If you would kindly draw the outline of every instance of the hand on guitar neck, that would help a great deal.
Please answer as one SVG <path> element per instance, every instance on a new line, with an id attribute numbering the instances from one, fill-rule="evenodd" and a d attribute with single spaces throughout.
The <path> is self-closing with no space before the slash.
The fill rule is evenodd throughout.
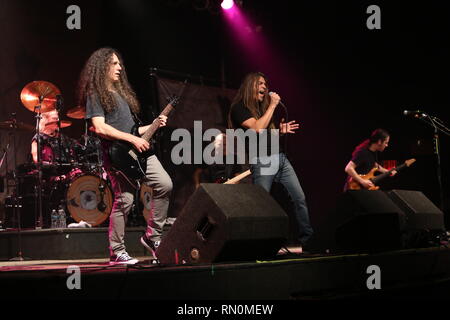
<path id="1" fill-rule="evenodd" d="M 152 125 L 158 128 L 160 128 L 166 126 L 167 122 L 167 116 L 165 115 L 159 115 L 158 117 L 154 119 L 153 123 L 150 125 L 140 127 L 139 126 L 137 134 L 142 135 L 148 130 L 149 130 Z M 129 142 L 133 144 L 134 147 L 137 151 L 142 152 L 146 151 L 150 149 L 150 142 L 143 138 L 139 136 L 132 136 Z"/>
<path id="2" fill-rule="evenodd" d="M 117 140 L 113 141 L 109 149 L 109 154 L 112 166 L 117 170 L 121 171 L 128 177 L 132 179 L 140 179 L 145 177 L 146 172 L 147 160 L 150 151 L 151 139 L 158 128 L 165 126 L 167 121 L 167 116 L 178 102 L 178 98 L 176 97 L 171 99 L 171 100 L 156 119 L 149 125 L 137 128 L 134 131 L 134 135 L 128 135 L 129 139 L 128 142 Z"/>
<path id="3" fill-rule="evenodd" d="M 141 136 L 145 134 L 150 128 L 152 126 L 153 126 L 157 129 L 163 127 L 167 125 L 167 119 L 168 119 L 167 115 L 160 114 L 158 117 L 153 120 L 152 124 L 144 126 L 138 128 L 138 134 Z"/>

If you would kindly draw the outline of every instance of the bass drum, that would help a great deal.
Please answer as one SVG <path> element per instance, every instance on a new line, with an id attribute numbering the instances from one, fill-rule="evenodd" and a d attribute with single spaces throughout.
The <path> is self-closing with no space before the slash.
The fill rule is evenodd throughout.
<path id="1" fill-rule="evenodd" d="M 103 223 L 109 216 L 112 210 L 113 196 L 111 189 L 105 180 L 93 175 L 87 174 L 79 174 L 71 179 L 66 195 L 66 202 L 67 208 L 71 216 L 76 222 L 85 221 L 93 226 L 97 226 Z"/>

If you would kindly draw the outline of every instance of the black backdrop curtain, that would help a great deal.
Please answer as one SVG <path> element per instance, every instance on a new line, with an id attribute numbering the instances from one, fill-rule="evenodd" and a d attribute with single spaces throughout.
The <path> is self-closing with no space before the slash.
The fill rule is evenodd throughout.
<path id="1" fill-rule="evenodd" d="M 194 121 L 201 121 L 202 128 L 203 132 L 208 129 L 214 128 L 224 131 L 226 128 L 227 116 L 231 102 L 236 93 L 236 90 L 198 83 L 194 83 L 188 76 L 182 80 L 176 80 L 155 75 L 158 99 L 159 97 L 159 111 L 163 110 L 167 103 L 167 98 L 174 95 L 180 95 L 180 101 L 173 112 L 169 116 L 167 127 L 160 131 L 158 139 L 159 143 L 157 147 L 159 159 L 171 177 L 174 185 L 168 215 L 175 218 L 181 210 L 188 199 L 195 190 L 195 186 L 193 182 L 193 176 L 195 169 L 204 166 L 203 160 L 201 164 L 193 164 L 192 160 L 190 164 L 181 164 L 177 165 L 173 164 L 171 157 L 172 148 L 180 142 L 170 140 L 174 130 L 179 129 L 185 129 L 189 131 L 193 140 L 193 135 Z M 204 141 L 202 149 L 208 145 L 211 141 Z"/>

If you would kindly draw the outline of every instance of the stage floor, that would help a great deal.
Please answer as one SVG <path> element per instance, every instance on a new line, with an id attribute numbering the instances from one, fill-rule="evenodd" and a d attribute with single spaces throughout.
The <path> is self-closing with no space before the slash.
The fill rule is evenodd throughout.
<path id="1" fill-rule="evenodd" d="M 52 260 L 13 261 L 0 262 L 0 282 L 4 289 L 0 293 L 1 299 L 73 299 L 168 300 L 179 301 L 210 300 L 289 300 L 299 301 L 345 299 L 348 298 L 391 298 L 398 299 L 411 298 L 448 299 L 450 295 L 448 290 L 450 282 L 450 249 L 443 247 L 426 248 L 393 251 L 374 254 L 316 255 L 301 255 L 295 254 L 279 255 L 272 260 L 262 261 L 212 263 L 197 265 L 163 265 L 153 264 L 147 256 L 139 256 L 140 263 L 131 266 L 117 265 L 110 266 L 108 258 Z M 70 289 L 68 283 L 73 280 L 73 266 L 79 269 L 79 289 L 75 288 Z M 374 265 L 379 271 L 379 288 L 375 288 L 377 281 L 374 271 Z"/>

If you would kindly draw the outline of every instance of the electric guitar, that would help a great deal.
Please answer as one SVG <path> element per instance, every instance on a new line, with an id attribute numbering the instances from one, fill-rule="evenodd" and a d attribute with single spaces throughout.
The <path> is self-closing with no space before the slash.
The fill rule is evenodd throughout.
<path id="1" fill-rule="evenodd" d="M 375 186 L 369 188 L 369 190 L 378 190 L 379 186 L 376 185 L 380 183 L 381 179 L 382 180 L 390 176 L 390 175 L 394 170 L 398 172 L 399 171 L 406 167 L 408 167 L 416 161 L 416 159 L 408 159 L 410 160 L 406 160 L 403 164 L 384 173 L 377 175 L 375 175 L 375 173 L 378 169 L 376 167 L 370 170 L 370 172 L 364 175 L 360 175 L 361 178 L 365 180 L 371 180 L 374 185 Z M 350 177 L 347 183 L 347 189 L 350 190 L 359 190 L 364 188 L 356 181 L 352 178 Z"/>
<path id="2" fill-rule="evenodd" d="M 143 178 L 146 174 L 147 163 L 147 159 L 151 152 L 151 148 L 144 152 L 138 152 L 131 143 L 119 140 L 114 140 L 109 148 L 109 154 L 112 167 L 122 172 L 129 178 L 136 180 Z M 151 139 L 159 127 L 159 122 L 155 120 L 141 137 L 150 143 L 151 143 Z M 168 116 L 170 113 L 179 102 L 179 97 L 175 97 L 171 98 L 166 106 L 160 114 L 161 115 Z M 139 136 L 137 128 L 133 132 L 134 135 Z"/>

